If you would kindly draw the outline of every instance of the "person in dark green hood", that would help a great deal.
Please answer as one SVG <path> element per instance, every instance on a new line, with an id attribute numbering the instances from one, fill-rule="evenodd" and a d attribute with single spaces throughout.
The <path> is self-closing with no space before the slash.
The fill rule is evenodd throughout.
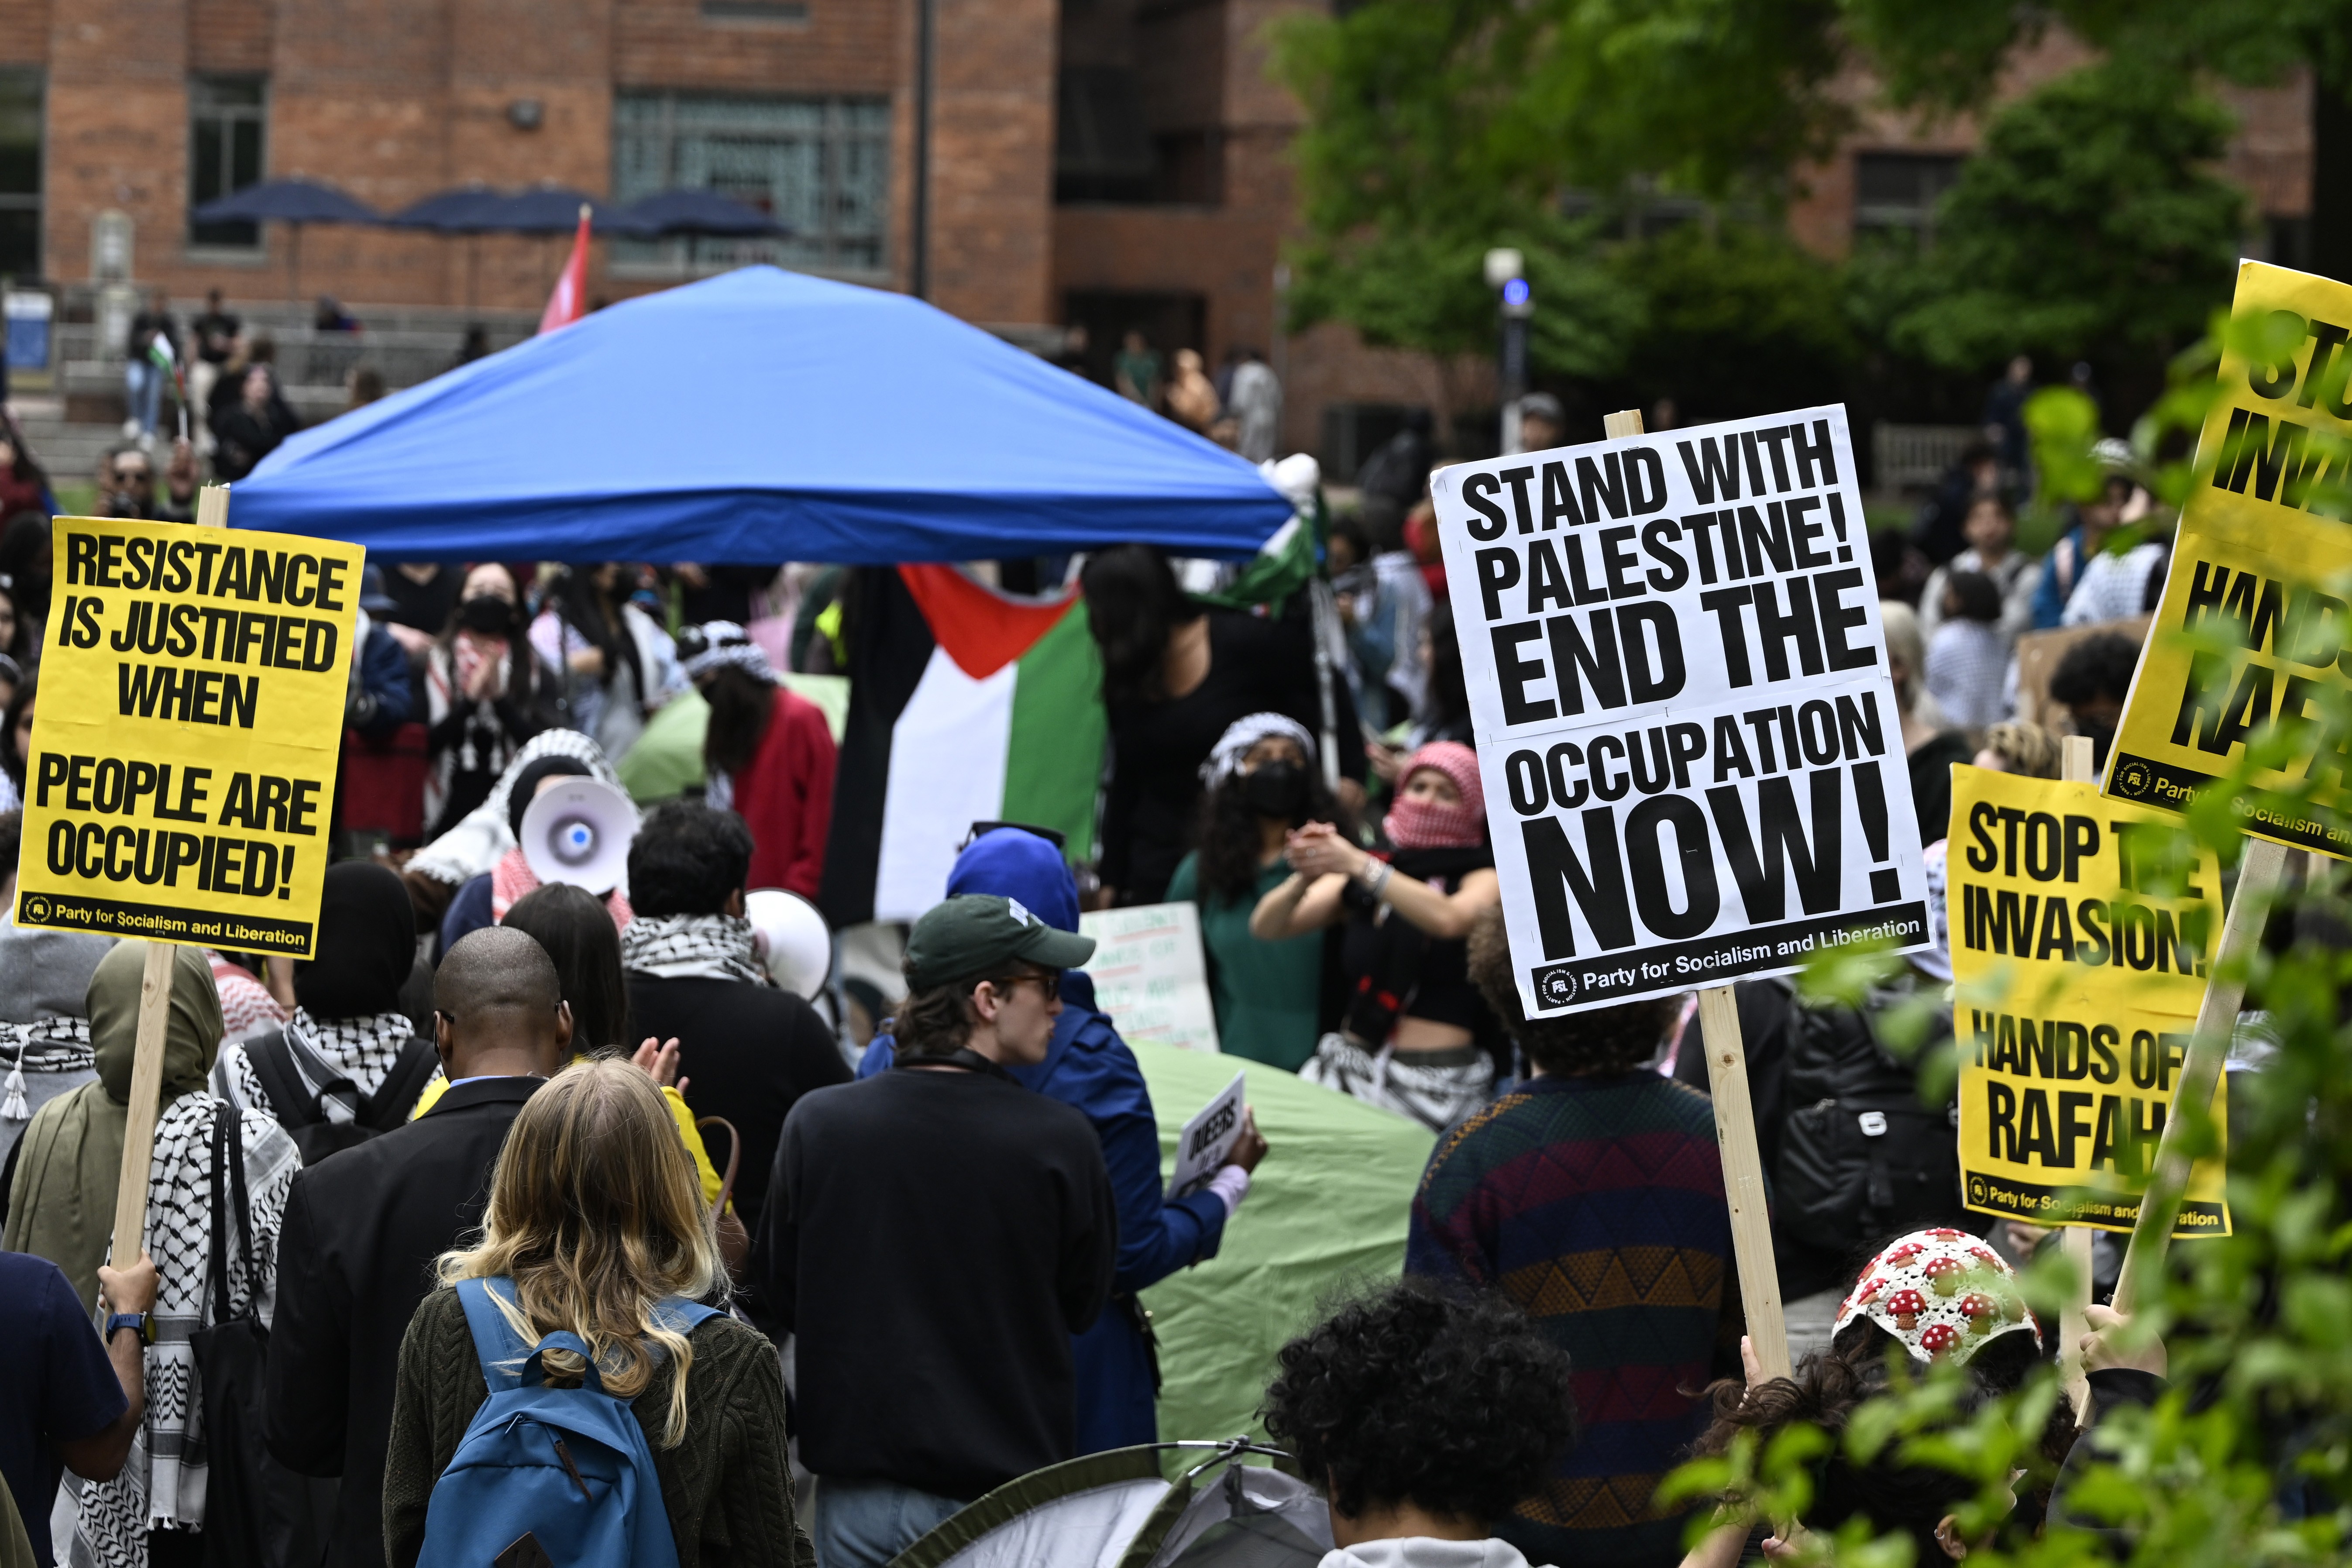
<path id="1" fill-rule="evenodd" d="M 93 1310 L 98 1293 L 97 1268 L 107 1259 L 123 1152 L 146 942 L 122 942 L 101 960 L 90 981 L 87 1001 L 97 1079 L 41 1107 L 24 1133 L 0 1246 L 47 1258 L 62 1268 L 88 1310 Z M 215 984 L 201 948 L 183 946 L 175 951 L 159 1109 L 204 1086 L 223 1038 L 223 1016 Z"/>

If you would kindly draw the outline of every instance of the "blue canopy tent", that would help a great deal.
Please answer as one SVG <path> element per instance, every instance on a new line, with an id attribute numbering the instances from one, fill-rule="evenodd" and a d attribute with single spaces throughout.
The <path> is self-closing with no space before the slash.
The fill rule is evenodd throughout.
<path id="1" fill-rule="evenodd" d="M 622 303 L 292 437 L 234 489 L 232 525 L 350 540 L 389 560 L 528 559 L 898 563 L 1036 554 L 1142 541 L 1192 555 L 1247 556 L 1293 511 L 1247 462 L 1155 415 L 911 298 L 757 266 Z"/>

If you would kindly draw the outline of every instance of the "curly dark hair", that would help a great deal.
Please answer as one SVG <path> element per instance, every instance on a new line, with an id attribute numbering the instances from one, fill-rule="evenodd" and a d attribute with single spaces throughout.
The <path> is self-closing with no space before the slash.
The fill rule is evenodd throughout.
<path id="1" fill-rule="evenodd" d="M 740 816 L 694 802 L 677 801 L 660 805 L 645 822 L 630 846 L 627 859 L 631 904 L 635 913 L 647 916 L 709 915 L 720 913 L 730 895 L 745 887 L 754 849 L 751 833 Z"/>
<path id="2" fill-rule="evenodd" d="M 1335 1510 L 1357 1518 L 1377 1506 L 1410 1503 L 1437 1515 L 1490 1523 L 1538 1489 L 1551 1463 L 1574 1438 L 1576 1425 L 1569 1356 L 1538 1331 L 1514 1303 L 1496 1293 L 1473 1294 L 1410 1278 L 1341 1305 L 1309 1331 L 1284 1346 L 1261 1410 L 1268 1433 L 1289 1447 L 1308 1478 L 1326 1483 Z"/>
<path id="3" fill-rule="evenodd" d="M 1244 776 L 1236 772 L 1202 792 L 1198 829 L 1198 886 L 1204 901 L 1223 904 L 1256 900 L 1255 885 L 1260 872 L 1259 818 L 1244 796 Z M 1356 820 L 1327 786 L 1320 768 L 1311 763 L 1306 769 L 1308 779 L 1307 802 L 1292 826 L 1312 821 L 1332 823 L 1353 840 Z"/>
<path id="4" fill-rule="evenodd" d="M 2049 681 L 2051 699 L 2073 708 L 2105 698 L 2119 702 L 2126 699 L 2140 653 L 2140 644 L 2116 633 L 2102 633 L 2076 642 L 2061 658 Z"/>
<path id="5" fill-rule="evenodd" d="M 1521 1007 L 1501 911 L 1498 906 L 1481 912 L 1468 934 L 1467 973 L 1507 1031 L 1534 1065 L 1549 1076 L 1573 1077 L 1630 1072 L 1646 1066 L 1654 1057 L 1679 1012 L 1679 997 L 1658 997 L 1560 1017 L 1528 1020 Z"/>
<path id="6" fill-rule="evenodd" d="M 1694 1447 L 1699 1456 L 1722 1455 L 1743 1430 L 1766 1439 L 1791 1424 L 1810 1424 L 1836 1438 L 1842 1436 L 1855 1408 L 1890 1387 L 1889 1358 L 1908 1355 L 1893 1335 L 1867 1318 L 1859 1318 L 1838 1334 L 1829 1352 L 1808 1355 L 1791 1378 L 1775 1378 L 1750 1389 L 1727 1378 L 1709 1389 L 1716 1418 Z M 1912 1536 L 1918 1563 L 1944 1562 L 1948 1555 L 1935 1535 L 1939 1521 L 1976 1493 L 1978 1484 L 1967 1476 L 1929 1464 L 1902 1462 L 1891 1444 L 1868 1464 L 1856 1463 L 1839 1441 L 1811 1463 L 1816 1496 L 1802 1522 L 1816 1529 L 1832 1529 L 1851 1517 L 1862 1516 L 1879 1531 L 1900 1531 Z M 2030 1333 L 2010 1332 L 1989 1341 L 1968 1363 L 1973 1389 L 1948 1418 L 1953 1426 L 1966 1423 L 1984 1400 L 2016 1392 L 2045 1359 Z M 2053 1468 L 2063 1460 L 2075 1436 L 2075 1416 L 2069 1400 L 2060 1395 L 2038 1440 L 2042 1458 Z"/>

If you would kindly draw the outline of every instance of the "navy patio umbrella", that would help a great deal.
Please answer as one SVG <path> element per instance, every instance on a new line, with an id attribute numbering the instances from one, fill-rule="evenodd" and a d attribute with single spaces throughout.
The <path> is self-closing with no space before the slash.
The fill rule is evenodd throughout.
<path id="1" fill-rule="evenodd" d="M 475 184 L 437 193 L 415 203 L 385 220 L 392 226 L 445 233 L 478 234 L 494 226 L 490 220 L 504 195 L 487 184 Z"/>
<path id="2" fill-rule="evenodd" d="M 543 235 L 570 235 L 575 231 L 582 206 L 589 207 L 593 227 L 601 234 L 613 227 L 615 209 L 604 202 L 580 191 L 554 185 L 537 185 L 501 198 L 491 206 L 491 219 L 485 231 Z"/>
<path id="3" fill-rule="evenodd" d="M 707 189 L 674 189 L 653 194 L 627 205 L 614 216 L 614 231 L 647 238 L 683 236 L 737 237 L 776 236 L 790 232 L 769 215 L 741 202 Z"/>
<path id="4" fill-rule="evenodd" d="M 380 224 L 384 220 L 377 211 L 333 186 L 297 177 L 261 182 L 196 207 L 189 215 L 197 223 L 235 221 L 283 222 L 289 226 L 289 300 L 299 298 L 299 258 L 301 226 L 306 223 Z"/>
<path id="5" fill-rule="evenodd" d="M 1168 420 L 912 298 L 760 266 L 625 301 L 291 437 L 234 489 L 232 525 L 357 542 L 383 559 L 912 563 L 1031 555 L 1147 541 L 1188 556 L 1248 557 L 1294 510 L 1249 463 Z"/>

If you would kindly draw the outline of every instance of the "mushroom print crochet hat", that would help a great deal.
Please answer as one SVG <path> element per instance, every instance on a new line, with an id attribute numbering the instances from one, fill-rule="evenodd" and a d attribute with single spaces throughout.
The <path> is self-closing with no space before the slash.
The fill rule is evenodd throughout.
<path id="1" fill-rule="evenodd" d="M 1867 1316 L 1903 1343 L 1911 1357 L 1924 1363 L 1943 1356 L 1963 1363 L 1996 1336 L 2016 1330 L 2031 1330 L 2038 1348 L 2043 1343 L 2039 1326 L 2018 1290 L 2014 1269 L 1985 1242 L 1958 1229 L 1937 1228 L 1909 1233 L 1888 1247 L 1864 1268 L 1836 1318 L 1833 1337 L 1859 1317 Z"/>

